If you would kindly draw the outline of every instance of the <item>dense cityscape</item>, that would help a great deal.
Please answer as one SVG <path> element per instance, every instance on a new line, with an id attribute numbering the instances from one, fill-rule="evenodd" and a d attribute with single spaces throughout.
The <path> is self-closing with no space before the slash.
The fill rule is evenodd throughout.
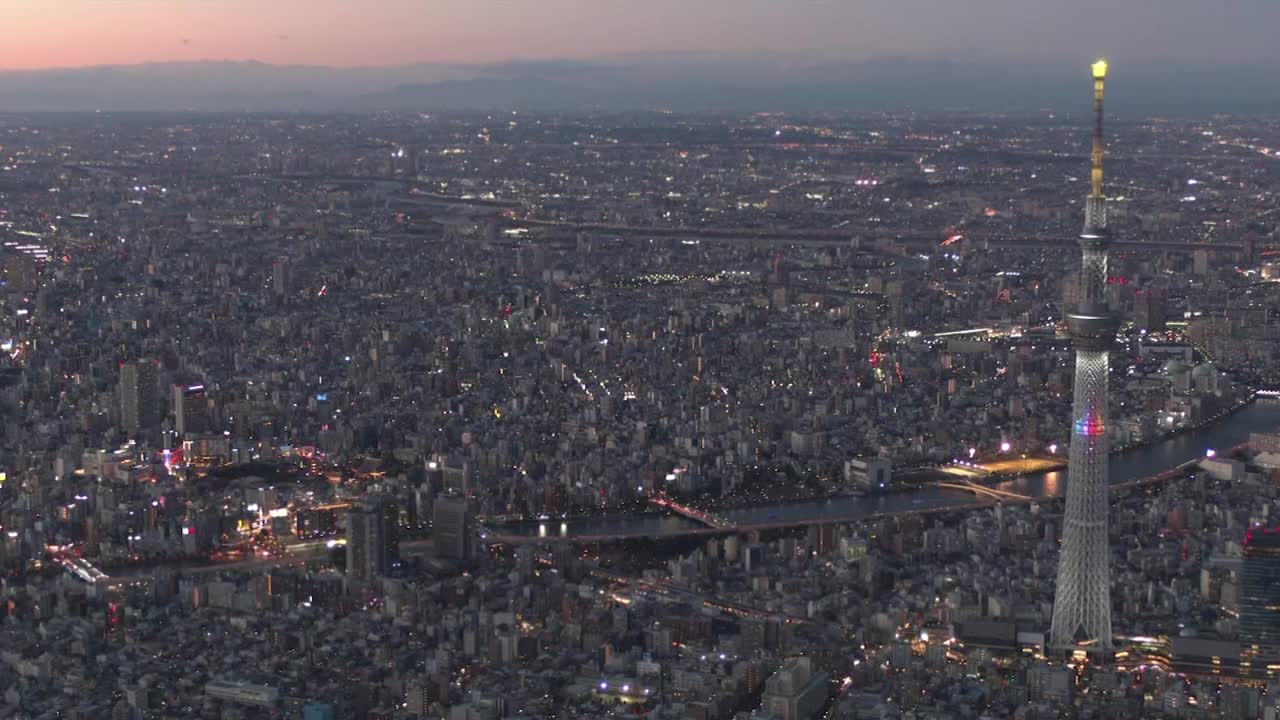
<path id="1" fill-rule="evenodd" d="M 1102 186 L 1101 65 L 1094 68 L 1098 107 L 1039 114 L 388 113 L 360 115 L 67 114 L 0 117 L 0 718 L 502 720 L 509 718 L 751 720 L 982 718 L 1280 718 L 1280 120 L 1238 116 L 1109 119 Z M 1078 352 L 1102 389 L 1080 391 Z M 1066 620 L 1066 586 L 1086 609 Z"/>

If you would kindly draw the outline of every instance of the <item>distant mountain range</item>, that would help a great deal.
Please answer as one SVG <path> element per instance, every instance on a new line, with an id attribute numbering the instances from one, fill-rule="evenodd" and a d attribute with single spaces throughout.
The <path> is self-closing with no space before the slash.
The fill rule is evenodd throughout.
<path id="1" fill-rule="evenodd" d="M 326 112 L 507 110 L 558 111 L 666 109 L 685 112 L 959 111 L 964 112 L 1022 112 L 1049 109 L 1078 109 L 1087 87 L 1086 64 L 1007 63 L 984 60 L 927 60 L 887 59 L 849 63 L 819 62 L 773 56 L 654 56 L 587 61 L 513 62 L 489 65 L 428 64 L 387 67 L 344 68 L 274 65 L 252 62 L 165 63 L 52 70 L 0 72 L 0 112 L 163 111 L 204 111 Z M 1280 111 L 1280 75 L 1266 65 L 1226 66 L 1149 64 L 1115 67 L 1109 97 L 1113 111 L 1135 115 L 1162 114 L 1267 113 Z"/>

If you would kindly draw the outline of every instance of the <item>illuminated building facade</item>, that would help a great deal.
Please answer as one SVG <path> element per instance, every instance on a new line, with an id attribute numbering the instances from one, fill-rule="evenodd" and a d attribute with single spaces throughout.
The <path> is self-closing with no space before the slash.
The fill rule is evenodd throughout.
<path id="1" fill-rule="evenodd" d="M 1108 529 L 1109 492 L 1108 475 L 1109 444 L 1107 434 L 1109 349 L 1114 341 L 1118 321 L 1109 311 L 1105 297 L 1110 236 L 1107 230 L 1106 200 L 1102 193 L 1103 136 L 1102 131 L 1104 84 L 1107 68 L 1105 60 L 1093 64 L 1095 124 L 1093 129 L 1091 188 L 1086 201 L 1086 221 L 1080 240 L 1082 259 L 1080 275 L 1080 303 L 1066 318 L 1076 349 L 1072 434 L 1069 461 L 1069 482 L 1049 644 L 1058 649 L 1084 648 L 1108 655 L 1112 646 Z"/>
<path id="2" fill-rule="evenodd" d="M 173 403 L 174 427 L 179 437 L 209 431 L 209 419 L 208 400 L 205 387 L 202 383 L 194 385 L 178 385 L 173 387 Z"/>
<path id="3" fill-rule="evenodd" d="M 1246 645 L 1280 649 L 1280 529 L 1269 528 L 1249 531 L 1244 544 L 1245 558 L 1241 572 L 1240 623 L 1240 639 Z"/>
<path id="4" fill-rule="evenodd" d="M 348 514 L 348 527 L 346 551 L 348 576 L 356 580 L 371 581 L 386 573 L 398 558 L 398 529 L 396 521 L 398 514 L 396 505 L 381 497 L 372 497 L 362 506 L 352 507 Z"/>

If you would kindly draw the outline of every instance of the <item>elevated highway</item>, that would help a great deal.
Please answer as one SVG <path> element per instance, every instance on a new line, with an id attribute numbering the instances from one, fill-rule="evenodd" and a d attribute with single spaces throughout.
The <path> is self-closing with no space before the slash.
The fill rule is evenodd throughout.
<path id="1" fill-rule="evenodd" d="M 1055 235 L 1033 236 L 1027 233 L 974 231 L 963 233 L 960 240 L 948 242 L 952 236 L 944 232 L 910 228 L 875 227 L 803 230 L 717 227 L 697 228 L 650 226 L 634 226 L 551 221 L 522 218 L 505 218 L 502 223 L 509 228 L 523 228 L 565 234 L 564 240 L 581 233 L 631 239 L 668 239 L 725 242 L 827 246 L 844 246 L 857 245 L 873 251 L 879 243 L 902 245 L 913 248 L 970 247 L 1064 248 L 1076 251 L 1078 238 L 1074 235 Z M 1135 241 L 1119 237 L 1111 244 L 1115 248 L 1175 252 L 1190 252 L 1201 249 L 1219 252 L 1242 252 L 1245 246 L 1240 243 L 1213 243 L 1194 241 Z"/>

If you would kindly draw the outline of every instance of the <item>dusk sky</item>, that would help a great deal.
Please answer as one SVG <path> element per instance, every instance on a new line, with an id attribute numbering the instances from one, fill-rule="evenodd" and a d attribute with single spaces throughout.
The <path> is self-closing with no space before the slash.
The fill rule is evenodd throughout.
<path id="1" fill-rule="evenodd" d="M 0 0 L 6 33 L 0 48 L 0 70 L 211 59 L 256 60 L 272 63 L 372 65 L 436 62 L 482 63 L 512 59 L 597 57 L 633 53 L 757 50 L 821 53 L 835 59 L 859 59 L 886 54 L 931 57 L 955 54 L 1057 59 L 1104 53 L 1121 60 L 1163 59 L 1237 61 L 1280 61 L 1274 34 L 1280 23 L 1280 3 L 1275 0 L 1123 0 L 583 0 Z"/>

